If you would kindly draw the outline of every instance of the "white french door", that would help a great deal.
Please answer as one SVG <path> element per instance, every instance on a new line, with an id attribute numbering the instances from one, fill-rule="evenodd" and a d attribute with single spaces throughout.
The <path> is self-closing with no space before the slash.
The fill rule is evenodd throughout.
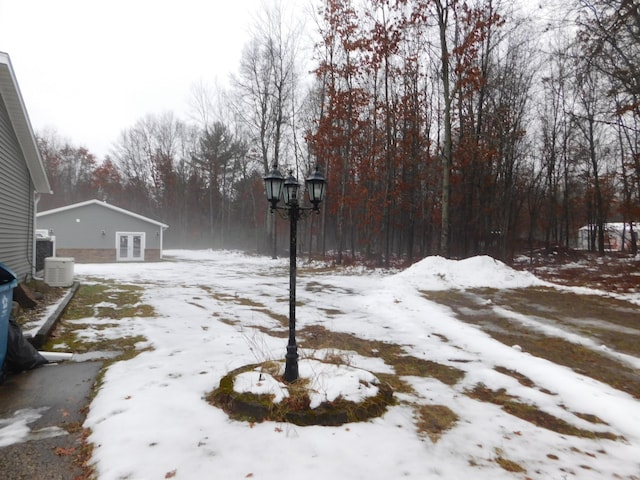
<path id="1" fill-rule="evenodd" d="M 116 239 L 117 261 L 144 261 L 145 239 L 145 233 L 117 232 L 116 235 Z"/>

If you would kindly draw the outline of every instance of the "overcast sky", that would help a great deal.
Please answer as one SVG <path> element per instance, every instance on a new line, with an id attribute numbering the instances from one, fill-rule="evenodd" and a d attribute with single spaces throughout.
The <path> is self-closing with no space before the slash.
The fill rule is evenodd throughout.
<path id="1" fill-rule="evenodd" d="M 192 88 L 198 84 L 227 84 L 230 74 L 237 71 L 242 50 L 250 35 L 251 27 L 263 1 L 270 4 L 276 0 L 0 0 L 0 51 L 9 53 L 33 127 L 38 132 L 52 127 L 64 139 L 76 146 L 85 146 L 101 160 L 109 152 L 121 133 L 146 115 L 172 112 L 187 121 Z M 280 0 L 284 5 L 293 6 L 299 12 L 308 12 L 314 0 Z M 541 11 L 533 0 L 521 0 L 538 19 Z M 546 0 L 545 5 L 560 1 Z"/>
<path id="2" fill-rule="evenodd" d="M 260 4 L 260 0 L 7 0 L 0 0 L 0 51 L 9 53 L 34 130 L 55 128 L 61 136 L 77 146 L 85 146 L 101 160 L 121 132 L 146 115 L 172 111 L 182 118 L 186 116 L 192 85 L 199 83 L 227 82 L 229 73 L 236 71 L 242 49 L 248 38 L 252 18 Z"/>

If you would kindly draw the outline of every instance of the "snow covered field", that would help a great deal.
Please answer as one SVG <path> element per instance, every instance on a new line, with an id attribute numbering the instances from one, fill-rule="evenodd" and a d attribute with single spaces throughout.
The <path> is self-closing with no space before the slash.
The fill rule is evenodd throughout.
<path id="1" fill-rule="evenodd" d="M 99 279 L 144 286 L 143 302 L 154 307 L 154 317 L 125 318 L 112 327 L 113 320 L 95 317 L 81 320 L 96 327 L 83 334 L 116 338 L 141 335 L 147 339 L 139 348 L 151 347 L 132 359 L 111 365 L 84 423 L 93 432 L 88 440 L 94 444 L 93 460 L 99 480 L 140 479 L 278 479 L 296 477 L 312 480 L 341 479 L 570 479 L 640 478 L 640 403 L 630 395 L 510 345 L 501 344 L 475 326 L 458 320 L 451 309 L 426 299 L 421 291 L 489 287 L 502 289 L 538 286 L 544 283 L 529 274 L 517 272 L 485 256 L 454 262 L 437 257 L 428 258 L 400 273 L 352 269 L 333 271 L 298 262 L 298 328 L 319 324 L 328 330 L 400 345 L 408 355 L 461 369 L 465 376 L 452 386 L 430 377 L 404 376 L 414 393 L 396 393 L 398 403 L 379 419 L 335 427 L 306 427 L 270 422 L 256 424 L 234 421 L 204 399 L 226 373 L 240 366 L 284 357 L 286 340 L 268 333 L 284 330 L 277 317 L 288 316 L 288 260 L 253 256 L 231 251 L 173 251 L 166 252 L 172 263 L 75 265 L 77 279 L 86 283 Z M 481 384 L 494 391 L 504 389 L 513 397 L 584 430 L 616 434 L 618 440 L 594 439 L 556 433 L 513 416 L 497 405 L 472 398 L 467 393 Z M 416 407 L 423 405 L 444 405 L 456 413 L 458 421 L 435 442 L 417 430 Z M 351 365 L 376 373 L 394 373 L 382 358 L 340 351 Z M 526 386 L 495 368 L 514 370 L 535 382 L 533 387 Z M 315 356 L 299 337 L 302 358 Z M 589 415 L 597 416 L 604 424 L 586 421 Z M 513 464 L 525 471 L 506 471 Z M 496 316 L 510 314 L 496 307 Z"/>

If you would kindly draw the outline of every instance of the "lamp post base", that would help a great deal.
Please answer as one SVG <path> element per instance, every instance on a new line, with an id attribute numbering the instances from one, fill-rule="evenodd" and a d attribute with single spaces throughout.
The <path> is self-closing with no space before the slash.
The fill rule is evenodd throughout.
<path id="1" fill-rule="evenodd" d="M 285 366 L 285 370 L 283 378 L 285 382 L 290 383 L 295 382 L 299 378 L 298 361 L 299 357 L 297 351 L 297 346 L 293 345 L 287 345 L 287 353 L 285 356 L 286 363 Z"/>

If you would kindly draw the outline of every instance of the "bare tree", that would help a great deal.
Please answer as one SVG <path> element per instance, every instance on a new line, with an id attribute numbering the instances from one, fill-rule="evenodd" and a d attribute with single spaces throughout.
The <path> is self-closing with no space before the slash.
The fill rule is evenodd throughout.
<path id="1" fill-rule="evenodd" d="M 636 0 L 578 0 L 579 11 L 578 24 L 581 29 L 578 40 L 580 44 L 587 47 L 587 53 L 593 60 L 591 67 L 610 77 L 613 89 L 618 93 L 623 109 L 635 110 L 636 113 L 640 113 L 640 6 Z"/>
<path id="2" fill-rule="evenodd" d="M 37 134 L 37 143 L 46 168 L 48 178 L 54 192 L 53 196 L 44 196 L 40 205 L 42 209 L 53 208 L 91 199 L 96 196 L 92 185 L 93 181 L 92 175 L 97 163 L 95 156 L 86 148 L 73 145 L 70 140 L 63 140 L 55 130 L 46 130 Z"/>
<path id="3" fill-rule="evenodd" d="M 574 109 L 573 103 L 575 98 L 571 93 L 571 88 L 573 75 L 570 56 L 570 45 L 568 39 L 560 33 L 556 37 L 560 45 L 546 55 L 546 68 L 541 77 L 543 89 L 540 99 L 541 158 L 542 162 L 541 168 L 544 173 L 546 193 L 542 201 L 545 206 L 543 232 L 546 249 L 550 249 L 552 243 L 557 243 L 569 248 L 572 224 L 570 217 L 570 183 L 573 177 L 573 162 L 571 158 L 571 145 L 574 125 L 570 114 Z"/>
<path id="4" fill-rule="evenodd" d="M 603 89 L 602 76 L 595 70 L 591 68 L 587 60 L 577 67 L 575 81 L 576 107 L 572 114 L 577 130 L 581 133 L 582 141 L 580 145 L 581 156 L 587 165 L 586 176 L 593 191 L 593 217 L 596 230 L 596 247 L 601 256 L 605 254 L 605 225 L 607 214 L 603 192 L 602 177 L 605 161 L 602 148 L 605 141 L 604 137 L 602 117 L 604 107 L 602 93 Z"/>
<path id="5" fill-rule="evenodd" d="M 296 57 L 300 32 L 295 24 L 287 23 L 287 14 L 280 1 L 270 4 L 264 3 L 254 22 L 251 39 L 244 49 L 240 63 L 238 76 L 233 78 L 233 97 L 234 109 L 237 117 L 258 147 L 264 174 L 268 172 L 273 164 L 283 166 L 282 152 L 286 137 L 291 134 L 292 102 L 297 84 Z M 266 223 L 269 231 L 273 233 L 273 255 L 276 250 L 275 224 L 267 216 Z"/>
<path id="6" fill-rule="evenodd" d="M 450 48 L 447 34 L 449 26 L 449 13 L 451 9 L 447 1 L 434 0 L 439 34 L 440 48 L 441 79 L 442 83 L 444 136 L 441 153 L 442 157 L 442 181 L 440 250 L 444 255 L 448 255 L 450 251 L 450 209 L 451 175 L 453 147 L 452 120 L 452 108 L 453 96 L 451 84 L 450 61 Z"/>

